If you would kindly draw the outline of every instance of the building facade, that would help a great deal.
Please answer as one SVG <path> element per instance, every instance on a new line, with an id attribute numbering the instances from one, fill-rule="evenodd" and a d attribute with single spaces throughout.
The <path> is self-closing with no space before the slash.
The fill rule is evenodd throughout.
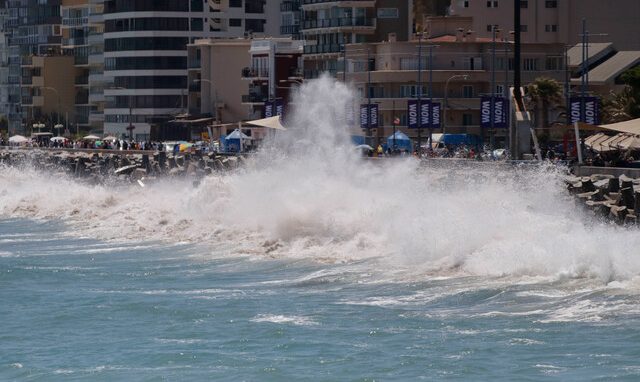
<path id="1" fill-rule="evenodd" d="M 4 25 L 8 40 L 8 74 L 9 108 L 10 112 L 8 116 L 10 130 L 24 132 L 33 119 L 32 109 L 22 107 L 23 98 L 30 99 L 35 95 L 31 86 L 22 87 L 22 64 L 30 65 L 31 56 L 38 55 L 61 55 L 61 33 L 60 0 L 42 0 L 37 2 L 30 0 L 15 0 L 5 2 L 7 14 Z"/>
<path id="2" fill-rule="evenodd" d="M 265 109 L 266 102 L 270 102 L 271 107 L 277 108 L 276 104 L 282 107 L 288 103 L 290 93 L 302 80 L 302 61 L 303 41 L 280 38 L 272 38 L 268 39 L 255 39 L 251 41 L 251 47 L 249 51 L 251 58 L 251 64 L 242 69 L 242 78 L 249 83 L 248 93 L 243 95 L 242 102 L 249 107 L 249 119 L 257 119 L 274 115 L 266 115 L 277 113 L 274 111 L 267 113 Z"/>
<path id="3" fill-rule="evenodd" d="M 372 103 L 378 104 L 380 127 L 370 132 L 375 144 L 393 133 L 393 121 L 397 116 L 400 120 L 398 127 L 413 139 L 417 139 L 418 129 L 407 129 L 407 115 L 408 99 L 430 99 L 441 104 L 441 128 L 433 129 L 433 133 L 466 133 L 484 136 L 488 142 L 490 136 L 496 145 L 503 144 L 508 133 L 505 129 L 496 129 L 490 132 L 481 130 L 481 97 L 492 93 L 492 79 L 495 70 L 494 94 L 498 96 L 506 94 L 505 89 L 512 83 L 513 54 L 510 42 L 497 42 L 495 46 L 495 66 L 492 67 L 494 45 L 491 39 L 468 36 L 455 36 L 448 35 L 437 38 L 393 43 L 353 44 L 347 46 L 347 58 L 351 51 L 367 49 L 371 52 L 371 66 L 352 60 L 348 64 L 347 81 L 352 82 L 359 92 L 361 103 L 367 103 L 369 96 Z M 564 46 L 560 44 L 522 44 L 522 82 L 527 83 L 542 75 L 564 82 Z M 422 63 L 418 62 L 418 50 L 422 51 Z M 429 131 L 423 128 L 421 137 L 426 137 Z M 428 55 L 432 48 L 431 61 Z"/>
<path id="4" fill-rule="evenodd" d="M 637 19 L 640 14 L 640 2 L 636 0 L 617 0 L 613 2 L 598 0 L 521 0 L 521 17 L 522 41 L 526 43 L 560 43 L 574 45 L 581 42 L 582 20 L 586 19 L 588 31 L 593 34 L 607 34 L 607 36 L 593 36 L 591 42 L 613 42 L 620 50 L 640 50 L 640 24 Z M 506 30 L 513 30 L 514 0 L 451 0 L 450 15 L 473 17 L 471 28 L 481 37 L 491 37 L 491 25 Z"/>
<path id="5" fill-rule="evenodd" d="M 301 7 L 304 16 L 300 27 L 302 36 L 305 41 L 304 52 L 304 78 L 315 78 L 325 71 L 334 75 L 341 67 L 343 60 L 342 53 L 346 44 L 384 41 L 388 40 L 407 41 L 412 32 L 413 18 L 413 1 L 409 0 L 396 1 L 392 0 L 369 0 L 347 1 L 309 0 L 301 0 Z M 363 52 L 352 52 L 357 55 Z"/>

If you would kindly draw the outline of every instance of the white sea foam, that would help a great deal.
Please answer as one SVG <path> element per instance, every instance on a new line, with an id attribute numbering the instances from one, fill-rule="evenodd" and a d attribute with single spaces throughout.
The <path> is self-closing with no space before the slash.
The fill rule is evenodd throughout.
<path id="1" fill-rule="evenodd" d="M 309 326 L 318 325 L 319 323 L 308 317 L 300 316 L 275 315 L 271 314 L 260 314 L 249 321 L 256 322 L 266 322 L 280 324 L 291 324 L 301 326 Z"/>
<path id="2" fill-rule="evenodd" d="M 637 231 L 589 221 L 574 205 L 564 190 L 559 174 L 549 168 L 525 169 L 478 165 L 462 166 L 430 164 L 425 167 L 412 158 L 370 162 L 362 161 L 349 143 L 348 130 L 345 125 L 345 105 L 355 99 L 348 88 L 327 78 L 304 84 L 296 98 L 297 108 L 287 122 L 291 128 L 274 139 L 243 169 L 233 173 L 207 177 L 195 188 L 189 180 L 161 180 L 142 189 L 137 186 L 90 185 L 62 176 L 53 176 L 28 168 L 0 168 L 0 216 L 8 218 L 64 219 L 74 234 L 106 240 L 163 240 L 171 242 L 196 242 L 228 248 L 229 255 L 289 257 L 331 262 L 346 262 L 361 259 L 375 259 L 364 264 L 395 275 L 399 269 L 416 276 L 445 277 L 465 275 L 544 279 L 587 277 L 617 287 L 636 286 L 628 281 L 640 275 L 640 257 L 634 256 L 640 246 L 640 236 Z"/>

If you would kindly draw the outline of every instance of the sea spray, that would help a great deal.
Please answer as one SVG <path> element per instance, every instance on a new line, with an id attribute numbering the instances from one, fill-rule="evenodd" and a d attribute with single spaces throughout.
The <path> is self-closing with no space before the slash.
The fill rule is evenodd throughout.
<path id="1" fill-rule="evenodd" d="M 640 260 L 634 255 L 640 246 L 640 236 L 634 231 L 593 222 L 574 206 L 564 191 L 558 171 L 543 167 L 525 169 L 502 166 L 423 164 L 413 158 L 372 161 L 363 160 L 350 143 L 346 106 L 357 102 L 354 92 L 338 82 L 325 77 L 303 84 L 295 96 L 293 109 L 286 121 L 289 131 L 277 133 L 246 166 L 234 173 L 208 176 L 196 188 L 186 179 L 166 179 L 142 189 L 134 185 L 88 185 L 69 178 L 49 175 L 29 168 L 20 169 L 5 167 L 0 170 L 0 214 L 4 217 L 23 217 L 43 219 L 64 219 L 72 228 L 69 233 L 107 240 L 141 240 L 190 241 L 209 245 L 234 244 L 231 255 L 244 254 L 290 257 L 333 262 L 367 259 L 377 270 L 393 272 L 403 270 L 419 275 L 464 275 L 530 277 L 594 277 L 605 282 L 631 280 L 640 273 Z"/>

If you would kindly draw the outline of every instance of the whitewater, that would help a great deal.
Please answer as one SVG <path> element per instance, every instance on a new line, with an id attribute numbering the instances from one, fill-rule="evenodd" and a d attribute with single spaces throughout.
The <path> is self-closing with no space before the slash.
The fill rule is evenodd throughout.
<path id="1" fill-rule="evenodd" d="M 68 379 L 145 380 L 160 377 L 184 380 L 397 380 L 434 379 L 473 380 L 519 379 L 538 380 L 637 380 L 640 375 L 638 332 L 640 284 L 639 231 L 597 221 L 575 205 L 563 182 L 564 171 L 550 166 L 473 165 L 406 158 L 363 160 L 350 144 L 345 105 L 359 102 L 351 89 L 326 77 L 301 86 L 287 121 L 288 131 L 274 136 L 240 170 L 208 176 L 196 183 L 187 178 L 161 179 L 144 187 L 116 182 L 93 185 L 71 177 L 44 173 L 27 164 L 0 168 L 0 318 L 0 378 L 34 380 Z"/>

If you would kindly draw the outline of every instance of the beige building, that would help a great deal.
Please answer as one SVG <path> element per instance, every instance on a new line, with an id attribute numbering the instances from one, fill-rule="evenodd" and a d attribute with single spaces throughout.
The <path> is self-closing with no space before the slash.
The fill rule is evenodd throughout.
<path id="1" fill-rule="evenodd" d="M 22 99 L 23 115 L 25 115 L 25 126 L 27 130 L 36 122 L 47 122 L 46 130 L 54 132 L 52 127 L 58 120 L 62 123 L 66 121 L 74 121 L 75 117 L 76 90 L 75 85 L 76 72 L 74 68 L 74 56 L 28 56 L 23 59 L 22 70 Z M 75 133 L 73 128 L 67 124 L 64 127 Z"/>
<path id="2" fill-rule="evenodd" d="M 413 0 L 371 0 L 349 1 L 301 0 L 301 6 L 304 16 L 300 29 L 305 43 L 303 56 L 304 60 L 304 78 L 315 78 L 325 71 L 334 74 L 340 69 L 343 48 L 345 44 L 385 41 L 389 38 L 400 41 L 407 41 L 412 31 L 413 17 Z"/>
<path id="3" fill-rule="evenodd" d="M 369 50 L 373 61 L 370 81 L 364 57 L 348 59 L 347 81 L 352 83 L 359 91 L 362 103 L 366 103 L 370 93 L 372 103 L 377 103 L 380 111 L 379 122 L 383 128 L 375 129 L 370 134 L 380 140 L 392 134 L 392 120 L 397 116 L 401 121 L 399 128 L 412 138 L 417 138 L 418 129 L 407 129 L 407 100 L 416 99 L 420 91 L 423 99 L 429 99 L 429 79 L 432 75 L 433 101 L 442 104 L 441 123 L 447 133 L 465 133 L 481 135 L 488 141 L 490 136 L 494 136 L 496 145 L 501 145 L 508 133 L 505 129 L 497 129 L 493 132 L 482 131 L 480 127 L 480 96 L 491 94 L 493 42 L 489 39 L 460 34 L 442 36 L 422 41 L 422 59 L 421 88 L 418 83 L 418 58 L 419 42 L 416 38 L 408 42 L 359 44 L 347 45 L 347 57 L 354 57 L 357 51 Z M 522 79 L 525 84 L 541 76 L 551 77 L 559 81 L 564 82 L 564 46 L 560 44 L 529 44 L 522 46 Z M 513 53 L 510 42 L 497 42 L 496 47 L 495 70 L 496 95 L 505 94 L 505 86 L 512 86 Z M 432 67 L 429 67 L 429 46 L 433 46 Z M 427 129 L 422 129 L 422 138 L 428 135 Z M 444 129 L 434 129 L 433 133 L 440 133 Z"/>
<path id="4" fill-rule="evenodd" d="M 188 45 L 188 79 L 189 87 L 188 106 L 189 114 L 209 116 L 214 118 L 215 124 L 221 124 L 232 123 L 251 118 L 251 108 L 242 102 L 243 97 L 249 93 L 249 82 L 241 78 L 242 69 L 250 66 L 251 61 L 249 51 L 252 41 L 248 39 L 200 39 Z M 233 131 L 233 126 L 228 127 Z"/>
<path id="5" fill-rule="evenodd" d="M 607 36 L 592 36 L 590 42 L 613 42 L 619 50 L 640 50 L 640 0 L 617 0 L 613 1 L 593 0 L 521 0 L 522 41 L 526 43 L 558 43 L 574 45 L 581 42 L 582 19 L 586 19 L 588 31 L 593 34 L 607 33 Z M 491 26 L 496 25 L 503 30 L 513 30 L 514 0 L 451 0 L 450 12 L 452 16 L 472 17 L 471 25 L 467 26 L 481 37 L 491 37 Z"/>

